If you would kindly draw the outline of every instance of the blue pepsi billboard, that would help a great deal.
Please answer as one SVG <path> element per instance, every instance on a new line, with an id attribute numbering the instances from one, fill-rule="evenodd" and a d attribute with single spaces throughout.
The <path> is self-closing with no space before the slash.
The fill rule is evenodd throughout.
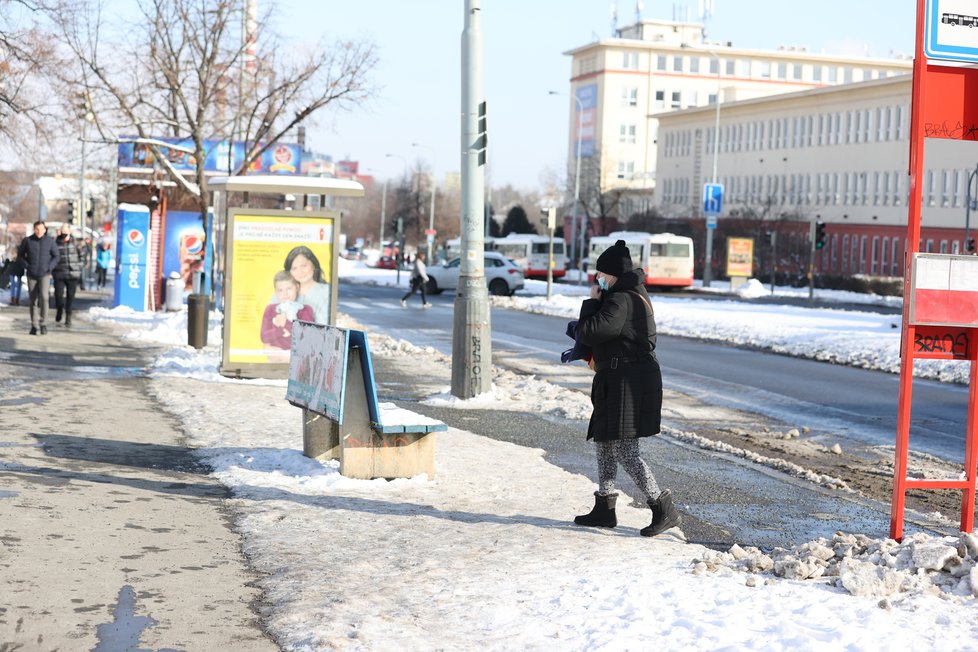
<path id="1" fill-rule="evenodd" d="M 147 310 L 148 283 L 149 279 L 147 267 L 149 249 L 150 213 L 148 207 L 132 204 L 121 204 L 118 211 L 117 254 L 115 280 L 115 306 L 125 306 L 141 312 Z"/>

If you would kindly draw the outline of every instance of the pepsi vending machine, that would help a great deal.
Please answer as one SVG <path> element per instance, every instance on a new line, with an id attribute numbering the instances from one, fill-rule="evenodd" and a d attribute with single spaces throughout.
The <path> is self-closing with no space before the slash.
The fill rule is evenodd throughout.
<path id="1" fill-rule="evenodd" d="M 147 266 L 150 237 L 150 212 L 147 206 L 135 204 L 120 204 L 118 211 L 118 229 L 116 253 L 115 292 L 114 306 L 125 306 L 141 312 L 148 310 L 148 286 L 149 276 Z"/>
<path id="2" fill-rule="evenodd" d="M 175 271 L 183 281 L 183 293 L 180 301 L 186 304 L 186 296 L 192 292 L 195 274 L 202 274 L 204 282 L 199 291 L 204 294 L 210 293 L 210 249 L 207 245 L 208 237 L 199 212 L 167 211 L 164 232 L 162 273 L 164 279 L 172 279 Z"/>

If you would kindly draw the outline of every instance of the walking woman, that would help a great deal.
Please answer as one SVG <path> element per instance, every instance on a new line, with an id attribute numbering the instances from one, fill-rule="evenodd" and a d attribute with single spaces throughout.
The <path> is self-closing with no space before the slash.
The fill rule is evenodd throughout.
<path id="1" fill-rule="evenodd" d="M 591 347 L 595 372 L 591 393 L 593 407 L 587 438 L 595 440 L 599 483 L 591 513 L 574 518 L 579 526 L 616 527 L 616 481 L 618 466 L 622 466 L 643 493 L 652 512 L 652 523 L 640 531 L 642 536 L 654 536 L 681 523 L 681 516 L 674 506 L 670 492 L 661 490 L 639 451 L 639 438 L 655 435 L 660 432 L 662 392 L 661 372 L 655 355 L 656 327 L 650 300 L 644 286 L 645 270 L 633 268 L 630 254 L 623 239 L 601 254 L 596 263 L 596 285 L 591 288 L 591 297 L 583 302 L 577 327 L 577 340 Z"/>

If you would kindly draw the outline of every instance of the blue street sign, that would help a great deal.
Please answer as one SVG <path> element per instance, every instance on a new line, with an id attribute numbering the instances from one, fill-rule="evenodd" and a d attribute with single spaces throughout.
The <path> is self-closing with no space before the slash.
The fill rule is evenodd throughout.
<path id="1" fill-rule="evenodd" d="M 723 184 L 705 183 L 703 191 L 703 210 L 705 214 L 717 216 L 722 212 L 723 192 Z"/>
<path id="2" fill-rule="evenodd" d="M 925 21 L 924 50 L 927 58 L 931 58 L 965 62 L 978 61 L 978 33 L 973 32 L 973 28 L 978 27 L 978 10 L 963 8 L 969 6 L 953 0 L 928 0 L 925 9 Z M 969 13 L 954 13 L 963 10 Z"/>
<path id="3" fill-rule="evenodd" d="M 716 215 L 712 214 L 707 216 L 706 225 L 707 229 L 715 229 L 717 225 L 717 219 Z"/>

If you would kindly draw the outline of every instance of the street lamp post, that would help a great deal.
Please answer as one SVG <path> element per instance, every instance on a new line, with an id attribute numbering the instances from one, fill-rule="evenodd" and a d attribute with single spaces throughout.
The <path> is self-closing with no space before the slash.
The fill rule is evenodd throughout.
<path id="1" fill-rule="evenodd" d="M 572 225 L 574 230 L 580 230 L 580 255 L 583 259 L 584 241 L 584 227 L 582 223 L 579 227 L 577 221 L 579 200 L 580 182 L 581 155 L 582 133 L 583 103 L 574 93 L 571 97 L 576 101 L 578 109 L 577 118 L 577 136 L 574 204 L 572 215 Z M 576 258 L 575 243 L 575 233 L 572 233 L 571 242 L 571 256 L 572 260 Z M 568 95 L 555 91 L 549 91 L 549 95 Z M 578 284 L 581 284 L 581 275 L 579 270 L 578 279 Z M 578 262 L 579 268 L 581 267 L 579 260 Z"/>
<path id="2" fill-rule="evenodd" d="M 397 270 L 397 281 L 399 284 L 401 263 L 403 260 L 403 232 L 398 234 L 401 238 L 398 242 L 398 254 L 394 257 Z M 408 166 L 406 158 L 398 154 L 388 153 L 384 156 L 391 158 L 397 158 L 401 159 L 403 166 L 403 175 L 406 179 L 408 175 L 407 172 Z M 383 249 L 383 230 L 384 226 L 382 218 L 381 227 L 381 252 Z M 386 185 L 385 183 L 384 199 L 386 200 Z"/>
<path id="3" fill-rule="evenodd" d="M 715 117 L 713 147 L 712 180 L 712 184 L 717 185 L 719 140 L 720 136 L 720 113 L 722 70 L 722 59 L 712 50 L 706 50 L 717 63 L 717 87 L 715 101 Z M 703 276 L 703 287 L 709 287 L 712 279 L 713 228 L 707 228 L 706 239 L 705 262 Z"/>
<path id="4" fill-rule="evenodd" d="M 428 232 L 434 231 L 434 223 L 433 218 L 434 214 L 436 186 L 435 168 L 436 166 L 434 149 L 418 143 L 412 143 L 412 147 L 419 147 L 427 149 L 431 152 L 432 158 L 431 191 Z M 434 236 L 426 233 L 427 249 L 427 258 L 429 262 L 432 260 L 432 247 Z"/>

